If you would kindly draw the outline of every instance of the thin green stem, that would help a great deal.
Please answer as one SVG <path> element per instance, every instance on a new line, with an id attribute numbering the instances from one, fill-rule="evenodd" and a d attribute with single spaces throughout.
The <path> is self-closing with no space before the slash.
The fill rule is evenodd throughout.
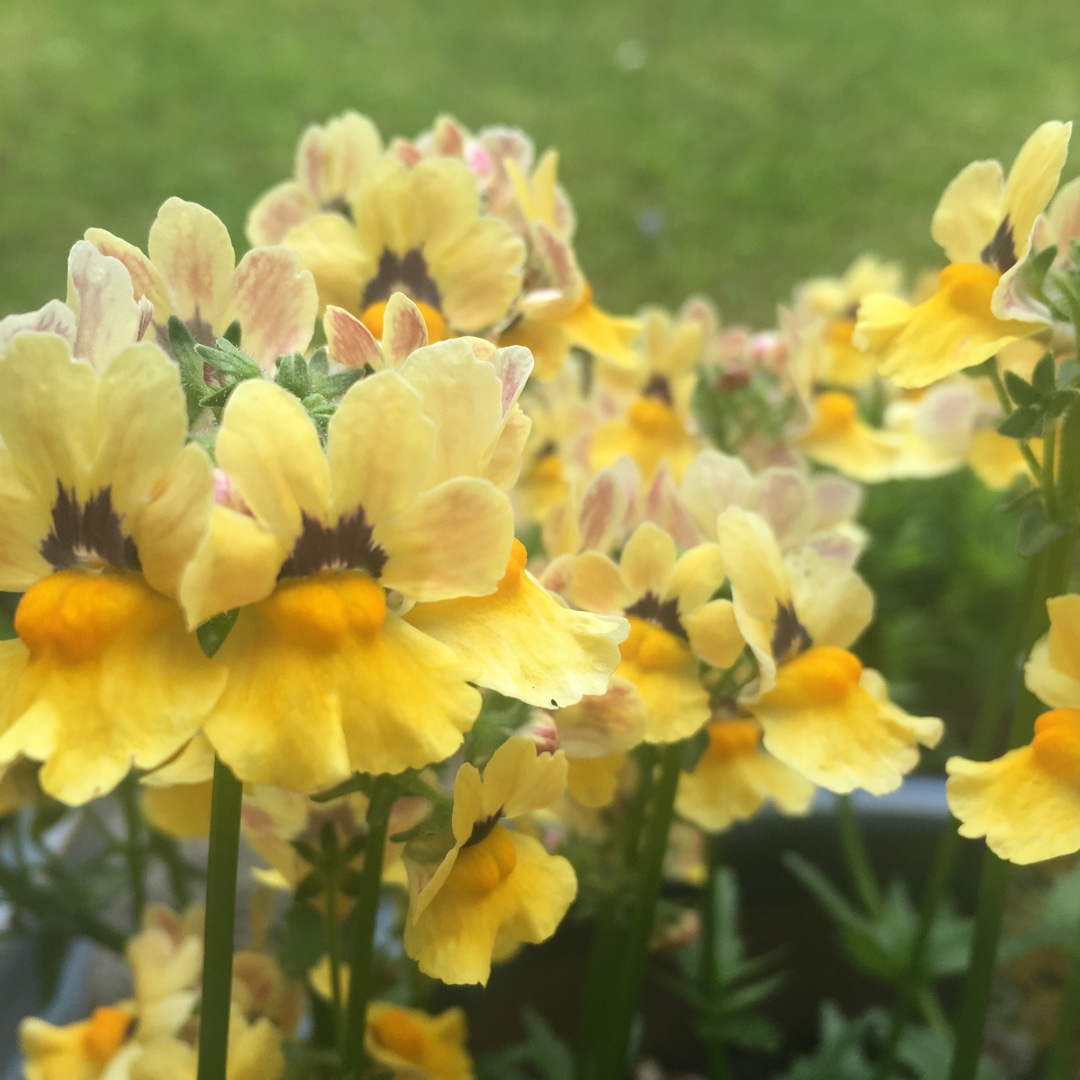
<path id="1" fill-rule="evenodd" d="M 1040 482 L 1048 520 L 1056 523 L 1060 517 L 1056 494 L 1056 490 L 1054 477 L 1057 429 L 1055 423 L 1050 423 L 1045 426 L 1043 437 L 1043 458 L 1040 476 Z"/>
<path id="2" fill-rule="evenodd" d="M 843 854 L 859 898 L 868 913 L 874 916 L 878 915 L 884 910 L 884 900 L 859 829 L 855 811 L 849 795 L 841 795 L 838 799 L 838 821 Z"/>
<path id="3" fill-rule="evenodd" d="M 720 944 L 722 929 L 718 922 L 721 906 L 722 837 L 718 834 L 706 838 L 707 858 L 707 872 L 701 895 L 700 915 L 701 919 L 700 958 L 698 977 L 698 988 L 701 996 L 711 1004 L 717 1012 L 722 997 L 723 983 L 722 958 Z M 709 1034 L 705 1038 L 708 1080 L 730 1080 L 731 1072 L 727 1050 L 721 1034 Z"/>
<path id="4" fill-rule="evenodd" d="M 1005 416 L 1009 416 L 1015 409 L 1006 389 L 1001 375 L 998 360 L 995 355 L 989 367 L 989 375 L 1000 405 Z M 1042 475 L 1042 466 L 1026 441 L 1018 441 L 1018 445 L 1022 455 L 1035 480 L 1040 482 Z"/>
<path id="5" fill-rule="evenodd" d="M 330 969 L 331 998 L 334 1017 L 335 1032 L 340 1061 L 344 1061 L 345 1049 L 345 1028 L 341 977 L 340 936 L 338 932 L 337 913 L 338 892 L 337 885 L 337 865 L 329 869 L 326 878 L 324 922 L 326 934 L 326 943 Z"/>
<path id="6" fill-rule="evenodd" d="M 345 1077 L 359 1079 L 365 1070 L 366 1056 L 364 1047 L 368 1005 L 374 985 L 374 934 L 381 890 L 382 868 L 390 813 L 396 794 L 393 777 L 381 776 L 375 779 L 366 818 L 368 830 L 364 853 L 364 862 L 357 894 L 348 1001 L 346 1006 L 343 1072 Z"/>
<path id="7" fill-rule="evenodd" d="M 1080 926 L 1072 947 L 1072 968 L 1064 988 L 1055 1031 L 1047 1058 L 1044 1080 L 1070 1080 L 1074 1075 L 1078 1039 L 1080 1031 Z"/>
<path id="8" fill-rule="evenodd" d="M 140 927 L 146 902 L 146 846 L 144 842 L 145 827 L 138 800 L 137 783 L 134 777 L 129 777 L 118 789 L 125 820 L 127 839 L 124 849 L 131 891 L 132 922 L 135 927 Z"/>
<path id="9" fill-rule="evenodd" d="M 243 789 L 241 783 L 220 759 L 215 759 L 212 794 L 206 906 L 205 941 L 199 1033 L 199 1054 L 197 1080 L 225 1080 L 228 1049 L 228 1035 L 231 999 L 237 876 L 241 806 Z"/>
<path id="10" fill-rule="evenodd" d="M 683 755 L 683 743 L 675 743 L 659 748 L 660 775 L 655 785 L 638 863 L 638 882 L 624 949 L 625 957 L 622 978 L 616 986 L 609 1014 L 611 1018 L 599 1073 L 600 1080 L 623 1080 L 627 1070 L 630 1035 L 645 973 L 662 877 L 662 869 Z"/>
<path id="11" fill-rule="evenodd" d="M 986 853 L 983 860 L 971 953 L 956 1030 L 957 1036 L 949 1080 L 974 1080 L 978 1066 L 994 974 L 1011 864 Z M 1025 645 L 1028 649 L 1049 625 L 1045 601 L 1066 589 L 1071 565 L 1073 534 L 1069 532 L 1047 545 L 1036 557 L 1036 583 L 1025 636 Z M 1017 698 L 1006 746 L 1012 750 L 1030 740 L 1033 721 L 1042 707 L 1030 692 L 1022 690 Z"/>

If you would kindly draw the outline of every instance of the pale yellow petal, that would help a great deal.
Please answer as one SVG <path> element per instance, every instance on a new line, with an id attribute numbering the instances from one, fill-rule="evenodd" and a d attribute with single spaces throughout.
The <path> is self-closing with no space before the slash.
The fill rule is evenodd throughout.
<path id="1" fill-rule="evenodd" d="M 358 316 L 361 294 L 365 283 L 374 275 L 379 252 L 370 252 L 361 245 L 354 226 L 342 215 L 329 213 L 317 215 L 290 231 L 283 242 L 298 253 L 305 268 L 311 272 L 316 282 L 321 312 L 327 305 L 334 305 Z"/>
<path id="2" fill-rule="evenodd" d="M 1030 238 L 1036 220 L 1046 207 L 1057 186 L 1061 171 L 1066 161 L 1072 124 L 1051 121 L 1043 124 L 1028 138 L 1012 165 L 1005 185 L 1004 206 L 1012 231 L 1013 248 L 1017 262 L 1024 257 L 1030 248 Z"/>
<path id="3" fill-rule="evenodd" d="M 574 558 L 570 571 L 570 597 L 575 605 L 589 611 L 605 614 L 620 613 L 637 598 L 625 585 L 618 565 L 607 556 L 598 552 L 588 551 Z"/>
<path id="4" fill-rule="evenodd" d="M 73 354 L 101 370 L 111 357 L 138 339 L 140 317 L 130 275 L 125 266 L 117 260 L 104 255 L 92 244 L 84 240 L 76 243 L 71 249 L 68 262 L 68 303 L 78 320 L 77 336 L 73 345 Z"/>
<path id="5" fill-rule="evenodd" d="M 138 248 L 102 229 L 92 228 L 86 231 L 85 238 L 105 255 L 118 259 L 127 269 L 132 281 L 133 299 L 137 300 L 145 296 L 153 306 L 153 316 L 155 324 L 160 327 L 165 327 L 173 310 L 167 286 L 158 267 Z"/>
<path id="6" fill-rule="evenodd" d="M 715 543 L 698 544 L 681 555 L 672 570 L 662 599 L 677 599 L 680 617 L 693 612 L 707 602 L 726 580 L 726 573 L 720 547 Z"/>
<path id="7" fill-rule="evenodd" d="M 995 160 L 975 162 L 967 166 L 950 182 L 942 196 L 932 218 L 930 235 L 944 250 L 950 262 L 975 263 L 981 261 L 982 251 L 993 237 L 1005 214 L 1004 198 L 1005 180 L 1001 165 Z"/>
<path id="8" fill-rule="evenodd" d="M 509 819 L 549 807 L 561 796 L 566 787 L 567 759 L 562 751 L 552 753 L 538 753 L 536 745 L 531 739 L 512 737 L 502 744 L 491 757 L 483 772 L 482 811 L 485 818 L 497 814 Z"/>
<path id="9" fill-rule="evenodd" d="M 8 448 L 0 442 L 0 591 L 21 592 L 51 571 L 51 567 L 41 553 L 40 546 L 51 530 L 50 502 L 40 494 L 29 489 L 23 481 Z"/>
<path id="10" fill-rule="evenodd" d="M 318 207 L 309 193 L 295 181 L 284 181 L 266 192 L 249 211 L 245 227 L 245 233 L 252 246 L 263 246 L 283 243 L 289 232 L 318 213 Z"/>
<path id="11" fill-rule="evenodd" d="M 627 761 L 626 753 L 617 753 L 602 757 L 573 759 L 569 760 L 568 793 L 576 802 L 589 809 L 598 809 L 610 805 L 617 793 L 619 776 Z"/>
<path id="12" fill-rule="evenodd" d="M 1080 708 L 1080 595 L 1070 594 L 1049 599 L 1047 606 L 1051 623 L 1049 632 L 1036 643 L 1025 666 L 1025 681 L 1028 688 L 1045 704 L 1055 707 Z"/>
<path id="13" fill-rule="evenodd" d="M 722 669 L 730 667 L 741 654 L 746 644 L 739 627 L 732 602 L 725 599 L 717 599 L 701 606 L 681 619 L 689 638 L 691 648 L 696 656 L 715 667 Z"/>
<path id="14" fill-rule="evenodd" d="M 630 750 L 644 739 L 647 724 L 645 703 L 634 685 L 621 677 L 613 676 L 606 692 L 598 696 L 584 696 L 579 703 L 557 711 L 554 716 L 558 734 L 558 744 L 573 759 L 598 758 Z"/>
<path id="15" fill-rule="evenodd" d="M 856 571 L 844 562 L 821 555 L 811 548 L 804 547 L 788 555 L 785 561 L 794 605 L 799 621 L 808 631 L 812 644 L 848 648 L 872 622 L 874 599 L 872 592 Z"/>
<path id="16" fill-rule="evenodd" d="M 651 522 L 645 522 L 636 529 L 624 547 L 620 561 L 622 577 L 629 590 L 638 597 L 651 593 L 658 599 L 664 598 L 676 564 L 677 553 L 675 543 L 669 534 Z"/>

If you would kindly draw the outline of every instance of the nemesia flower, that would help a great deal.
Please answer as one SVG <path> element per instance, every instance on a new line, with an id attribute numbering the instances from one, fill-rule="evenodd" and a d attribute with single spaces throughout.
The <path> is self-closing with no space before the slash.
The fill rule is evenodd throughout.
<path id="1" fill-rule="evenodd" d="M 246 235 L 254 246 L 280 245 L 291 230 L 321 212 L 342 210 L 348 202 L 366 168 L 381 157 L 383 148 L 380 134 L 370 119 L 352 110 L 331 119 L 325 125 L 311 125 L 304 132 L 297 147 L 293 180 L 282 182 L 264 194 L 250 210 L 246 225 Z"/>
<path id="2" fill-rule="evenodd" d="M 99 374 L 85 362 L 72 360 L 68 341 L 54 334 L 32 332 L 17 334 L 0 361 L 0 439 L 0 590 L 25 592 L 14 615 L 18 639 L 0 643 L 0 763 L 22 756 L 44 762 L 39 778 L 45 792 L 76 805 L 111 790 L 132 767 L 154 768 L 176 753 L 193 735 L 222 692 L 226 671 L 206 659 L 194 635 L 188 633 L 175 598 L 181 576 L 206 527 L 212 507 L 213 484 L 210 460 L 198 445 L 186 445 L 187 417 L 177 369 L 155 345 L 143 342 L 120 351 Z"/>
<path id="3" fill-rule="evenodd" d="M 404 936 L 405 949 L 425 974 L 447 983 L 487 983 L 493 955 L 507 955 L 519 942 L 539 943 L 552 935 L 576 895 L 577 882 L 569 861 L 548 853 L 536 839 L 501 822 L 549 807 L 566 787 L 566 759 L 562 753 L 538 753 L 532 740 L 511 738 L 496 751 L 482 773 L 469 763 L 461 765 L 455 779 L 451 845 L 444 855 L 410 844 L 405 851 L 410 885 L 410 901 Z"/>
<path id="4" fill-rule="evenodd" d="M 893 478 L 901 449 L 901 440 L 898 435 L 872 427 L 859 417 L 857 400 L 848 392 L 828 391 L 816 395 L 812 401 L 812 421 L 809 428 L 795 439 L 796 446 L 811 460 L 830 467 L 862 483 L 874 483 Z"/>
<path id="5" fill-rule="evenodd" d="M 474 1080 L 472 1060 L 466 1048 L 467 1030 L 465 1012 L 460 1008 L 451 1008 L 433 1016 L 418 1009 L 408 1008 L 376 1000 L 369 1005 L 364 1049 L 375 1064 L 391 1072 L 394 1080 Z"/>
<path id="6" fill-rule="evenodd" d="M 758 664 L 759 678 L 756 692 L 744 694 L 738 704 L 761 724 L 765 750 L 818 785 L 843 794 L 859 786 L 877 795 L 895 789 L 918 760 L 917 743 L 931 747 L 940 740 L 943 725 L 939 719 L 911 717 L 890 702 L 883 678 L 863 665 L 847 648 L 870 622 L 873 600 L 868 588 L 848 565 L 804 547 L 783 558 L 770 529 L 762 517 L 739 508 L 730 508 L 718 520 L 719 545 L 729 573 L 736 621 Z"/>
<path id="7" fill-rule="evenodd" d="M 439 367 L 447 349 L 433 346 L 410 359 L 409 373 L 430 391 L 425 398 L 400 372 L 383 371 L 351 386 L 329 424 L 326 450 L 301 403 L 275 384 L 251 380 L 238 386 L 225 408 L 217 444 L 218 461 L 248 512 L 217 505 L 206 540 L 184 578 L 181 596 L 191 624 L 238 605 L 243 610 L 216 658 L 230 673 L 228 688 L 204 728 L 218 752 L 243 780 L 309 790 L 328 785 L 355 771 L 396 772 L 442 759 L 454 751 L 479 710 L 479 694 L 465 682 L 477 673 L 444 645 L 410 625 L 387 603 L 387 588 L 409 600 L 434 600 L 492 593 L 504 573 L 512 539 L 512 512 L 506 496 L 487 479 L 459 473 L 483 471 L 464 421 Z M 472 359 L 484 400 L 491 398 L 496 428 L 481 435 L 490 454 L 498 441 L 502 385 L 492 365 Z"/>
<path id="8" fill-rule="evenodd" d="M 619 564 L 598 552 L 584 552 L 573 561 L 569 592 L 574 603 L 586 610 L 624 614 L 630 623 L 630 634 L 620 647 L 622 659 L 616 673 L 635 685 L 645 702 L 648 719 L 645 742 L 673 742 L 696 732 L 709 718 L 709 695 L 699 677 L 699 661 L 721 669 L 731 665 L 745 646 L 738 629 L 730 600 L 711 598 L 725 580 L 725 567 L 717 544 L 700 544 L 679 556 L 673 539 L 655 524 L 647 522 L 638 527 L 623 548 Z"/>
<path id="9" fill-rule="evenodd" d="M 691 773 L 680 774 L 675 808 L 679 815 L 708 832 L 721 832 L 735 822 L 749 818 L 767 801 L 773 801 L 784 814 L 799 815 L 808 812 L 814 792 L 814 785 L 797 771 L 782 763 L 760 747 L 761 729 L 755 720 L 721 717 L 710 722 L 707 729 L 710 743 Z"/>
<path id="10" fill-rule="evenodd" d="M 1036 719 L 1034 737 L 1028 745 L 1010 751 L 998 759 L 984 763 L 953 757 L 946 762 L 949 809 L 960 821 L 960 834 L 967 837 L 985 837 L 991 850 L 1001 858 L 1020 864 L 1034 863 L 1080 850 L 1080 595 L 1070 594 L 1049 599 L 1050 631 L 1035 644 L 1024 671 L 1028 689 L 1052 708 Z"/>
<path id="11" fill-rule="evenodd" d="M 236 264 L 234 249 L 224 224 L 209 209 L 172 197 L 163 204 L 150 231 L 146 255 L 140 249 L 102 229 L 87 229 L 86 238 L 103 253 L 122 262 L 131 276 L 135 298 L 145 296 L 153 306 L 152 319 L 159 343 L 168 349 L 168 319 L 174 314 L 183 321 L 197 342 L 212 346 L 235 320 L 240 323 L 243 351 L 270 372 L 276 357 L 305 349 L 311 340 L 318 303 L 314 280 L 301 266 L 296 254 L 283 247 L 254 248 Z"/>
<path id="12" fill-rule="evenodd" d="M 1023 146 L 1006 179 L 997 161 L 978 161 L 966 167 L 948 186 L 935 212 L 930 231 L 951 262 L 940 274 L 938 292 L 917 306 L 886 294 L 870 294 L 860 304 L 854 342 L 874 354 L 880 374 L 907 388 L 918 388 L 990 358 L 1005 346 L 1038 331 L 1044 323 L 1012 295 L 1017 275 L 1031 248 L 1033 229 L 1056 187 L 1066 156 L 1072 124 L 1049 122 L 1040 126 Z"/>
<path id="13" fill-rule="evenodd" d="M 384 311 L 393 292 L 405 292 L 422 311 L 431 341 L 439 341 L 455 333 L 476 333 L 503 321 L 520 289 L 525 246 L 504 221 L 481 214 L 474 177 L 464 165 L 449 159 L 422 160 L 411 172 L 395 160 L 381 159 L 366 170 L 347 204 L 353 220 L 337 213 L 322 213 L 293 229 L 285 239 L 315 276 L 321 309 L 331 304 L 357 316 L 381 339 Z"/>

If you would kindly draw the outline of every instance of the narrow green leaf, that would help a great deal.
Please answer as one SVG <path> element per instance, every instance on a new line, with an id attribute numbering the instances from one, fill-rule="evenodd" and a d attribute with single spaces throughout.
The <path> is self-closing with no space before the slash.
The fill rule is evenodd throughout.
<path id="1" fill-rule="evenodd" d="M 1000 422 L 997 427 L 998 432 L 1007 437 L 1019 440 L 1026 440 L 1042 435 L 1043 415 L 1041 410 L 1032 406 L 1022 406 Z"/>
<path id="2" fill-rule="evenodd" d="M 1013 371 L 1005 370 L 1003 380 L 1010 397 L 1019 405 L 1037 405 L 1041 399 L 1041 394 L 1033 385 L 1027 382 Z"/>

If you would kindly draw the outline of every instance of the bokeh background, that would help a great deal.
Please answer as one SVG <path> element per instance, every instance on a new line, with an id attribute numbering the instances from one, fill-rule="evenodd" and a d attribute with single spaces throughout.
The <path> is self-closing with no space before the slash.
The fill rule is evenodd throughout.
<path id="1" fill-rule="evenodd" d="M 1080 117 L 1080 21 L 1066 0 L 906 0 L 775 0 L 750 5 L 701 0 L 552 0 L 530 3 L 304 0 L 94 0 L 7 0 L 0 8 L 0 314 L 30 309 L 63 292 L 67 249 L 90 226 L 102 226 L 141 245 L 160 202 L 174 194 L 208 205 L 227 223 L 240 249 L 246 209 L 263 190 L 291 173 L 293 150 L 303 127 L 353 107 L 370 114 L 386 135 L 418 133 L 446 110 L 474 129 L 497 121 L 517 125 L 562 153 L 561 175 L 579 211 L 578 252 L 603 305 L 629 312 L 648 300 L 674 305 L 696 290 L 714 297 L 727 321 L 772 326 L 777 306 L 801 277 L 839 272 L 863 250 L 901 259 L 913 273 L 937 259 L 927 226 L 941 189 L 961 166 L 978 157 L 1010 158 L 1043 119 Z M 879 619 L 861 651 L 889 675 L 898 698 L 912 708 L 947 716 L 958 738 L 976 705 L 1020 569 L 998 501 L 960 474 L 932 483 L 883 485 L 872 493 L 865 516 L 876 538 L 862 566 L 879 594 Z"/>

